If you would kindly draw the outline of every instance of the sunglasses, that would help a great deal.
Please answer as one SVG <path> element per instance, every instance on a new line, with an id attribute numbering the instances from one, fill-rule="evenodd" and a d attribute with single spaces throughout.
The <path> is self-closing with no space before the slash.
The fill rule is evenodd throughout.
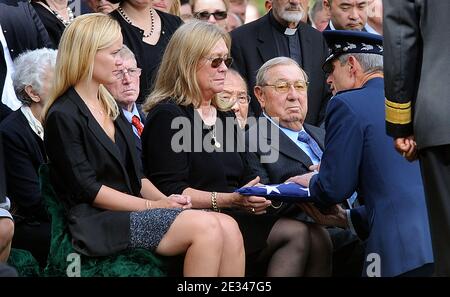
<path id="1" fill-rule="evenodd" d="M 200 20 L 207 21 L 210 17 L 212 14 L 216 20 L 225 20 L 223 19 L 227 18 L 227 12 L 225 11 L 217 11 L 213 13 L 211 13 L 207 11 L 200 11 L 202 12 L 198 12 L 194 13 L 194 17 Z"/>
<path id="2" fill-rule="evenodd" d="M 206 58 L 206 59 L 211 61 L 211 67 L 214 68 L 218 68 L 224 61 L 225 66 L 228 68 L 230 67 L 233 61 L 232 57 L 222 58 L 223 57 L 218 57 L 216 58 Z"/>

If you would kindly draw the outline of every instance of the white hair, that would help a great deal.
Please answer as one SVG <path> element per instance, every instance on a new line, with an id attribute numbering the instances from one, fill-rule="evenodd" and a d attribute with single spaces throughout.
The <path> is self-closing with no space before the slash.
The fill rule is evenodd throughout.
<path id="1" fill-rule="evenodd" d="M 303 74 L 306 81 L 308 81 L 308 77 L 306 73 L 299 65 L 296 61 L 290 58 L 286 57 L 277 57 L 270 60 L 269 60 L 262 65 L 258 71 L 256 77 L 256 85 L 259 86 L 263 86 L 266 82 L 267 80 L 266 75 L 269 70 L 277 66 L 284 65 L 294 65 L 298 67 Z"/>
<path id="2" fill-rule="evenodd" d="M 54 69 L 56 61 L 57 51 L 53 49 L 44 48 L 34 50 L 25 52 L 19 55 L 14 61 L 14 71 L 12 78 L 14 90 L 19 100 L 24 104 L 29 106 L 33 102 L 25 91 L 26 86 L 31 86 L 39 95 L 43 86 L 43 76 L 49 71 Z"/>

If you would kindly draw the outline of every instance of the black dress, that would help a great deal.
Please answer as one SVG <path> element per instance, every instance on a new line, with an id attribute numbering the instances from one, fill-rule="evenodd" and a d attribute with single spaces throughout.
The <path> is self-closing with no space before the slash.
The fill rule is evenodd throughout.
<path id="1" fill-rule="evenodd" d="M 117 10 L 110 13 L 111 16 L 118 21 L 122 29 L 123 39 L 124 44 L 128 46 L 135 55 L 137 62 L 137 66 L 143 70 L 140 79 L 140 93 L 136 102 L 138 104 L 142 104 L 147 96 L 150 92 L 166 47 L 171 37 L 176 30 L 183 22 L 179 17 L 156 10 L 155 9 L 161 20 L 161 34 L 159 40 L 155 45 L 151 45 L 143 41 L 142 39 L 144 32 L 139 28 L 127 22 L 120 14 Z"/>
<path id="2" fill-rule="evenodd" d="M 167 101 L 159 104 L 150 111 L 147 117 L 144 131 L 141 137 L 144 169 L 144 174 L 165 194 L 179 194 L 189 187 L 199 190 L 208 191 L 225 192 L 229 193 L 246 184 L 251 178 L 247 171 L 244 154 L 236 151 L 236 133 L 230 137 L 223 137 L 226 125 L 220 126 L 218 122 L 226 123 L 227 119 L 235 124 L 233 114 L 217 111 L 216 133 L 217 138 L 221 145 L 220 149 L 209 152 L 202 146 L 195 148 L 200 143 L 211 143 L 211 127 L 205 126 L 199 116 L 193 116 L 197 113 L 192 106 L 179 106 L 172 102 Z M 223 211 L 236 219 L 243 235 L 245 248 L 247 255 L 254 253 L 265 247 L 268 235 L 277 218 L 270 215 L 254 215 L 246 211 L 234 209 L 223 209 Z M 175 144 L 172 148 L 172 139 L 178 139 L 180 135 L 185 136 L 183 144 L 191 145 L 190 152 L 176 152 L 178 149 Z M 171 129 L 171 123 L 175 118 L 184 119 L 186 125 L 177 129 Z M 234 145 L 230 142 L 234 141 Z"/>
<path id="3" fill-rule="evenodd" d="M 39 16 L 44 26 L 47 31 L 51 41 L 53 45 L 52 48 L 57 49 L 63 32 L 65 28 L 65 25 L 50 11 L 40 4 L 36 2 L 31 2 L 31 4 L 34 8 L 36 12 Z"/>

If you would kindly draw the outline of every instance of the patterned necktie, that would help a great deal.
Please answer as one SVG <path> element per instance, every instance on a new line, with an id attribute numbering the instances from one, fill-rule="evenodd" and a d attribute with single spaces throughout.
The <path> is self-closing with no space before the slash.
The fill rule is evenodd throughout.
<path id="1" fill-rule="evenodd" d="M 322 159 L 322 155 L 323 153 L 316 141 L 306 133 L 307 132 L 303 130 L 301 131 L 300 131 L 298 136 L 298 140 L 304 143 L 308 144 L 312 151 L 318 158 L 320 160 Z"/>
<path id="2" fill-rule="evenodd" d="M 134 115 L 132 118 L 132 124 L 136 129 L 140 138 L 141 135 L 143 130 L 143 126 L 138 116 Z"/>

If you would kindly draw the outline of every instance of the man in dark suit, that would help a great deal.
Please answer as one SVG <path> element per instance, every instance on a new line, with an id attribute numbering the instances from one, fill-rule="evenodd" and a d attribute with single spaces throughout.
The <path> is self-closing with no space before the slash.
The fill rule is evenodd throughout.
<path id="1" fill-rule="evenodd" d="M 1 67 L 11 73 L 13 69 L 8 69 L 12 62 L 19 54 L 27 50 L 33 50 L 38 48 L 47 47 L 51 48 L 52 44 L 50 40 L 47 32 L 39 17 L 36 13 L 34 9 L 30 4 L 28 0 L 0 0 L 0 24 L 1 30 L 0 34 L 4 36 L 4 39 L 0 37 L 1 45 L 9 51 L 3 52 L 2 59 L 6 59 L 8 68 Z M 20 107 L 20 103 L 15 96 L 12 87 L 10 78 L 8 78 L 4 87 L 3 93 L 1 93 L 2 101 L 11 108 L 16 109 Z M 2 86 L 5 82 L 5 77 L 1 77 L 2 73 L 0 73 L 0 83 Z"/>
<path id="2" fill-rule="evenodd" d="M 134 54 L 125 44 L 119 54 L 123 60 L 122 69 L 115 72 L 115 74 L 118 79 L 113 83 L 105 85 L 108 90 L 115 99 L 117 103 L 122 110 L 125 117 L 130 124 L 133 131 L 138 155 L 138 158 L 141 159 L 142 149 L 141 140 L 141 136 L 144 126 L 143 122 L 145 118 L 140 105 L 135 104 L 138 97 L 140 88 L 140 79 L 141 69 L 137 67 L 137 63 Z"/>
<path id="3" fill-rule="evenodd" d="M 310 26 L 300 21 L 307 12 L 300 1 L 273 0 L 271 11 L 260 19 L 240 27 L 231 32 L 232 40 L 231 54 L 234 60 L 233 65 L 248 82 L 250 91 L 254 88 L 255 84 L 256 73 L 263 63 L 275 57 L 283 56 L 293 58 L 305 71 L 309 76 L 308 101 L 309 111 L 306 118 L 306 122 L 313 125 L 319 125 L 323 119 L 326 106 L 330 96 L 326 81 L 325 74 L 319 69 L 326 58 L 328 50 L 321 34 Z M 258 117 L 261 112 L 261 108 L 257 100 L 253 97 L 250 104 L 250 111 Z"/>
<path id="4" fill-rule="evenodd" d="M 398 0 L 394 1 L 384 1 L 384 24 L 385 46 L 384 59 L 385 65 L 386 123 L 387 133 L 395 139 L 395 148 L 409 160 L 419 157 L 428 206 L 435 261 L 435 276 L 450 276 L 450 158 L 450 118 L 448 114 L 450 108 L 449 61 L 450 43 L 450 27 L 446 25 L 450 8 L 450 1 L 431 1 Z"/>
<path id="5" fill-rule="evenodd" d="M 330 14 L 330 20 L 328 25 L 324 30 L 349 30 L 366 31 L 366 32 L 378 34 L 368 23 L 368 18 L 369 0 L 323 0 L 324 9 Z"/>
<path id="6" fill-rule="evenodd" d="M 324 151 L 319 172 L 306 174 L 295 180 L 304 186 L 309 186 L 310 194 L 318 208 L 324 210 L 345 200 L 355 190 L 364 197 L 370 233 L 367 241 L 364 274 L 368 276 L 427 276 L 431 275 L 433 258 L 423 187 L 418 163 L 409 163 L 394 151 L 391 139 L 385 134 L 384 109 L 382 39 L 379 35 L 356 31 L 337 31 L 323 31 L 332 52 L 324 66 L 324 70 L 329 73 L 328 80 L 335 95 L 330 101 L 325 122 L 326 134 Z"/>

